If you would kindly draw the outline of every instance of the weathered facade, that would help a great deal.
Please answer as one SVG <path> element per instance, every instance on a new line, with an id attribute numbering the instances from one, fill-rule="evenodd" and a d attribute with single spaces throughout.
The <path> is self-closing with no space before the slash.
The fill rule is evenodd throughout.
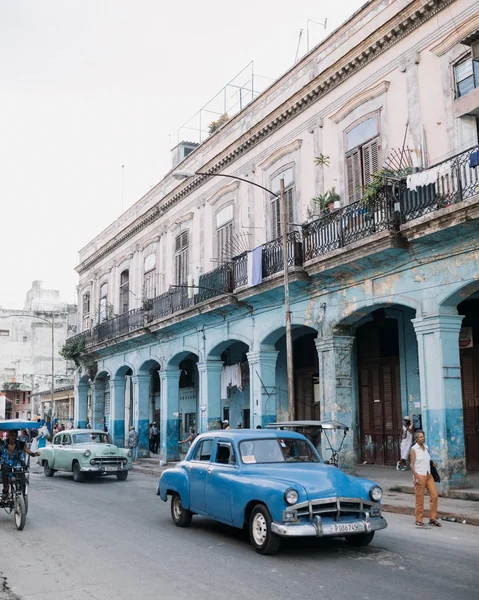
<path id="1" fill-rule="evenodd" d="M 202 173 L 180 184 L 171 173 L 80 252 L 79 317 L 83 332 L 73 339 L 82 362 L 75 387 L 77 424 L 86 423 L 89 395 L 94 426 L 107 423 L 120 445 L 129 425 L 134 424 L 140 432 L 140 452 L 148 453 L 148 423 L 158 418 L 161 425 L 161 450 L 164 460 L 178 459 L 178 441 L 191 425 L 203 431 L 224 419 L 252 427 L 284 418 L 288 409 L 286 371 L 283 266 L 278 200 L 281 178 L 286 187 L 296 418 L 334 418 L 352 427 L 343 460 L 393 464 L 398 460 L 398 435 L 403 415 L 412 413 L 425 432 L 446 483 L 463 480 L 467 469 L 479 469 L 479 292 L 478 256 L 479 178 L 478 157 L 479 71 L 478 54 L 479 2 L 468 0 L 371 0 L 275 83 L 192 152 L 175 169 Z M 233 252 L 244 240 L 253 252 Z M 221 174 L 244 178 L 247 182 L 224 178 Z M 271 194 L 248 183 L 264 186 Z"/>

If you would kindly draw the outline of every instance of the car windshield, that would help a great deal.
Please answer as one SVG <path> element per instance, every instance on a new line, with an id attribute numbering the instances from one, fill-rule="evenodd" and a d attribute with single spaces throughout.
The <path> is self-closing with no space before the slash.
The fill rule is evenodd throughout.
<path id="1" fill-rule="evenodd" d="M 245 464 L 266 463 L 303 462 L 320 462 L 317 456 L 309 443 L 304 440 L 286 438 L 281 438 L 248 440 L 241 442 L 239 446 L 242 462 Z"/>
<path id="2" fill-rule="evenodd" d="M 108 443 L 107 434 L 94 432 L 90 433 L 88 432 L 83 433 L 73 434 L 73 443 L 78 444 L 104 443 Z"/>

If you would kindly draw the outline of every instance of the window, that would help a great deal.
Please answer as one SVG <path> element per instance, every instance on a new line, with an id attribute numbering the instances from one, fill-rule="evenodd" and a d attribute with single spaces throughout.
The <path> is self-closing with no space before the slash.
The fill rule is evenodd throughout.
<path id="1" fill-rule="evenodd" d="M 15 398 L 15 405 L 19 405 L 20 403 L 20 399 L 16 397 Z"/>
<path id="2" fill-rule="evenodd" d="M 15 417 L 16 419 L 20 418 L 20 413 L 18 412 L 15 413 Z"/>
<path id="3" fill-rule="evenodd" d="M 69 435 L 64 435 L 63 438 L 63 444 L 66 445 L 71 445 L 71 436 Z"/>
<path id="4" fill-rule="evenodd" d="M 460 97 L 468 93 L 479 86 L 479 60 L 474 60 L 471 58 L 468 59 L 460 63 L 454 67 L 454 72 L 456 91 L 456 97 Z"/>
<path id="5" fill-rule="evenodd" d="M 217 448 L 215 462 L 221 464 L 225 464 L 234 465 L 236 464 L 236 460 L 234 451 L 230 443 L 223 442 L 219 442 Z"/>
<path id="6" fill-rule="evenodd" d="M 90 328 L 90 292 L 86 292 L 82 298 L 82 309 L 83 327 L 83 331 L 84 331 Z"/>
<path id="7" fill-rule="evenodd" d="M 233 204 L 229 204 L 216 213 L 216 256 L 219 262 L 222 263 L 231 260 L 233 253 Z"/>
<path id="8" fill-rule="evenodd" d="M 225 421 L 225 420 L 229 421 L 230 415 L 230 411 L 229 407 L 223 407 L 223 421 Z"/>
<path id="9" fill-rule="evenodd" d="M 305 440 L 290 438 L 263 439 L 249 440 L 241 442 L 239 447 L 239 451 L 241 455 L 242 462 L 246 464 L 261 463 L 269 463 L 320 462 L 311 444 Z"/>
<path id="10" fill-rule="evenodd" d="M 120 278 L 120 314 L 128 313 L 129 309 L 129 270 L 127 269 L 121 273 Z"/>
<path id="11" fill-rule="evenodd" d="M 208 439 L 200 442 L 196 448 L 192 460 L 199 461 L 210 461 L 212 449 L 213 441 Z"/>
<path id="12" fill-rule="evenodd" d="M 23 343 L 26 343 L 28 341 L 28 337 L 27 336 L 23 336 Z"/>
<path id="13" fill-rule="evenodd" d="M 183 285 L 187 284 L 188 272 L 188 231 L 185 231 L 176 237 L 175 242 L 175 283 L 178 285 Z"/>
<path id="14" fill-rule="evenodd" d="M 9 330 L 6 330 L 0 329 L 0 336 L 9 336 Z"/>
<path id="15" fill-rule="evenodd" d="M 280 180 L 284 179 L 285 196 L 287 220 L 288 220 L 287 227 L 288 232 L 292 230 L 294 221 L 294 192 L 295 186 L 293 168 L 291 167 L 282 171 L 273 177 L 271 184 L 271 190 L 279 197 L 271 196 L 272 234 L 274 240 L 282 236 L 281 221 L 281 212 L 279 194 L 280 196 Z"/>
<path id="16" fill-rule="evenodd" d="M 156 254 L 150 254 L 145 258 L 144 263 L 144 270 L 143 293 L 143 297 L 146 299 L 151 299 L 155 298 L 157 294 L 156 285 Z"/>
<path id="17" fill-rule="evenodd" d="M 99 321 L 100 323 L 104 321 L 108 318 L 107 312 L 108 294 L 108 285 L 105 281 L 100 287 L 99 311 Z"/>
<path id="18" fill-rule="evenodd" d="M 62 440 L 63 436 L 61 435 L 56 435 L 53 441 L 53 445 L 60 445 L 62 444 Z"/>
<path id="19" fill-rule="evenodd" d="M 354 202 L 360 200 L 363 194 L 363 190 L 364 186 L 370 183 L 374 174 L 379 170 L 380 159 L 379 146 L 379 135 L 378 116 L 375 115 L 364 120 L 346 132 L 346 173 L 348 197 L 350 202 Z"/>

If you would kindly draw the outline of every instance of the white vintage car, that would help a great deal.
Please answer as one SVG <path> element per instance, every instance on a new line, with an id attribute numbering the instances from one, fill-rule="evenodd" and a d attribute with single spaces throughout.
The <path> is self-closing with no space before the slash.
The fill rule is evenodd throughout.
<path id="1" fill-rule="evenodd" d="M 52 477 L 56 471 L 72 472 L 74 481 L 82 482 L 87 474 L 100 475 L 115 475 L 119 481 L 127 480 L 128 472 L 132 467 L 132 456 L 130 450 L 120 448 L 109 442 L 109 435 L 100 430 L 79 429 L 65 431 L 57 433 L 48 447 L 40 449 L 41 453 L 39 461 L 43 466 L 45 477 Z"/>

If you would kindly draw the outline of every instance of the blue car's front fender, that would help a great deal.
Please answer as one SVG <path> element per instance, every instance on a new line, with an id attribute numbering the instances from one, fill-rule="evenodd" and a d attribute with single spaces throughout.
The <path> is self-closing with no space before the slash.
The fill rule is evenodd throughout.
<path id="1" fill-rule="evenodd" d="M 180 495 L 181 501 L 184 508 L 188 509 L 190 505 L 189 488 L 187 476 L 184 470 L 178 467 L 174 467 L 166 470 L 160 475 L 159 486 L 159 494 L 161 499 L 166 502 L 169 494 L 176 492 Z"/>

